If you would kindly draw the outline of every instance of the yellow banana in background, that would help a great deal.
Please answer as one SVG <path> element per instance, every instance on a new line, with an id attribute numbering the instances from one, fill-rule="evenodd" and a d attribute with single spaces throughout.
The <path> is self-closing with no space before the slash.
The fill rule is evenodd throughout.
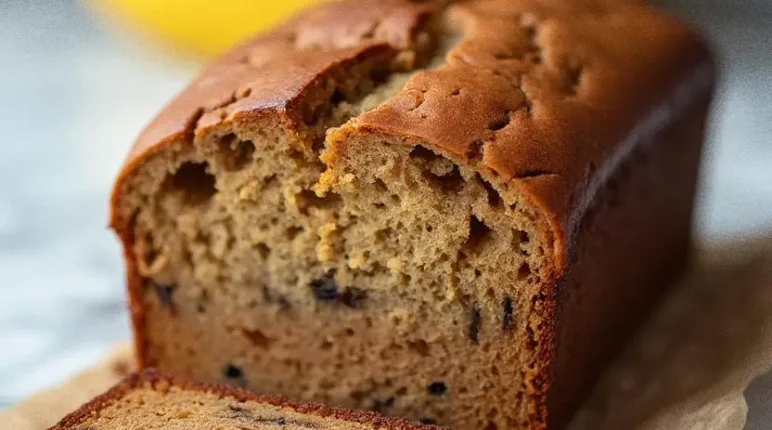
<path id="1" fill-rule="evenodd" d="M 89 0 L 88 2 L 98 11 L 115 19 L 126 29 L 142 31 L 152 37 L 154 42 L 160 42 L 195 55 L 212 56 L 222 52 L 239 41 L 255 33 L 274 26 L 285 17 L 322 0 L 130 0 Z"/>

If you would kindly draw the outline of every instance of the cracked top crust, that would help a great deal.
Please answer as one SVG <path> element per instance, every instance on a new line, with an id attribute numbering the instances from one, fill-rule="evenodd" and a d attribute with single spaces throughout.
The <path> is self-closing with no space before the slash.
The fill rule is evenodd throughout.
<path id="1" fill-rule="evenodd" d="M 563 249 L 592 197 L 628 151 L 677 118 L 696 98 L 709 94 L 714 75 L 710 55 L 699 39 L 681 23 L 647 5 L 626 0 L 488 0 L 470 1 L 448 6 L 441 3 L 400 0 L 346 0 L 311 9 L 273 31 L 237 47 L 208 68 L 149 125 L 137 141 L 117 182 L 113 202 L 115 209 L 123 182 L 148 156 L 170 142 L 190 141 L 222 123 L 274 117 L 288 133 L 303 142 L 323 138 L 325 130 L 309 125 L 307 110 L 319 101 L 318 92 L 325 79 L 348 72 L 353 66 L 369 60 L 387 64 L 389 72 L 417 70 L 401 91 L 376 108 L 357 116 L 329 135 L 328 139 L 365 133 L 397 136 L 409 143 L 426 145 L 459 163 L 474 166 L 505 195 L 513 189 L 540 208 L 551 225 L 558 250 Z M 440 67 L 422 68 L 421 53 L 451 34 L 460 36 Z M 127 227 L 127 216 L 114 209 L 112 225 L 120 232 Z"/>

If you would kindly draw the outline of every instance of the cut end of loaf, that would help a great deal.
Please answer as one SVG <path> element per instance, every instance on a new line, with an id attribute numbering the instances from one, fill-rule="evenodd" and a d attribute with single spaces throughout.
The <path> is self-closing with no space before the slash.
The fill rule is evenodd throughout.
<path id="1" fill-rule="evenodd" d="M 208 430 L 212 429 L 227 430 L 267 430 L 279 428 L 290 430 L 316 429 L 355 430 L 430 430 L 439 428 L 434 426 L 414 425 L 404 420 L 384 417 L 373 413 L 336 409 L 320 404 L 291 402 L 278 396 L 263 395 L 222 385 L 204 384 L 181 380 L 148 369 L 140 373 L 131 375 L 110 390 L 87 403 L 60 421 L 50 430 L 119 430 L 139 428 L 146 430 Z"/>
<path id="2" fill-rule="evenodd" d="M 328 142 L 327 166 L 290 146 L 282 135 L 251 134 L 250 130 L 234 128 L 190 146 L 169 147 L 141 168 L 144 184 L 156 183 L 152 196 L 133 195 L 145 202 L 134 218 L 132 252 L 142 282 L 133 292 L 143 307 L 142 324 L 153 329 L 145 332 L 142 348 L 145 364 L 204 380 L 218 381 L 351 408 L 369 409 L 431 423 L 495 426 L 529 422 L 531 376 L 524 369 L 540 367 L 536 338 L 545 327 L 536 313 L 543 300 L 540 286 L 550 278 L 549 247 L 526 203 L 502 194 L 472 168 L 454 162 L 424 146 L 413 146 L 386 136 L 353 136 L 340 144 Z M 480 385 L 480 373 L 478 369 L 495 383 Z M 502 403 L 480 401 L 494 394 Z"/>
<path id="3" fill-rule="evenodd" d="M 542 424 L 551 325 L 544 285 L 554 282 L 553 244 L 539 208 L 485 168 L 474 167 L 482 154 L 458 157 L 423 142 L 358 130 L 356 118 L 391 99 L 418 71 L 441 67 L 460 40 L 460 26 L 430 21 L 434 32 L 430 51 L 418 51 L 411 70 L 405 70 L 404 55 L 386 50 L 330 69 L 308 86 L 304 99 L 287 115 L 227 115 L 228 105 L 242 102 L 236 96 L 200 114 L 196 128 L 151 156 L 125 181 L 118 193 L 117 219 L 125 222 L 123 235 L 136 271 L 131 290 L 142 363 L 200 380 L 222 382 L 285 395 L 293 399 L 311 400 L 462 428 L 494 429 Z M 239 91 L 249 99 L 255 91 Z"/>

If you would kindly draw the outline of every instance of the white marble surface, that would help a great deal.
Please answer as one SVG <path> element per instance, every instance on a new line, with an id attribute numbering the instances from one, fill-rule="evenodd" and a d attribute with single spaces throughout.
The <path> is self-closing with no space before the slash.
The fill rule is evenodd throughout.
<path id="1" fill-rule="evenodd" d="M 132 139 L 150 117 L 195 73 L 196 66 L 165 62 L 150 56 L 131 42 L 112 36 L 89 18 L 88 14 L 74 1 L 0 0 L 0 349 L 0 408 L 11 405 L 34 391 L 50 385 L 97 361 L 113 342 L 128 338 L 129 332 L 123 288 L 123 275 L 118 244 L 106 227 L 109 186 Z M 695 7 L 684 1 L 674 6 L 707 31 L 720 52 L 723 74 L 706 159 L 697 222 L 697 240 L 706 241 L 772 234 L 772 27 L 772 7 L 747 10 L 737 7 Z M 772 381 L 761 381 L 754 387 L 751 403 L 771 403 Z"/>
<path id="2" fill-rule="evenodd" d="M 194 67 L 179 67 L 150 59 L 129 43 L 121 43 L 89 19 L 87 12 L 74 1 L 0 0 L 0 341 L 0 403 L 7 406 L 98 361 L 112 343 L 129 337 L 119 248 L 107 225 L 107 199 L 109 188 L 132 139 L 157 110 L 196 73 Z"/>

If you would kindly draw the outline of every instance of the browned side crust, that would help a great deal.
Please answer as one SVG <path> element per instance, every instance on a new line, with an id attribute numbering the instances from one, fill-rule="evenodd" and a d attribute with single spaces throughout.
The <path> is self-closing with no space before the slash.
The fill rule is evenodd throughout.
<path id="1" fill-rule="evenodd" d="M 503 194 L 518 195 L 539 209 L 545 223 L 543 235 L 552 239 L 555 265 L 553 279 L 544 285 L 544 302 L 539 316 L 548 323 L 540 334 L 539 363 L 535 363 L 532 389 L 539 394 L 547 393 L 551 382 L 548 373 L 553 360 L 559 293 L 585 212 L 631 152 L 690 111 L 696 98 L 711 91 L 714 71 L 709 53 L 698 38 L 682 24 L 645 4 L 622 0 L 491 0 L 467 2 L 452 7 L 446 12 L 462 31 L 461 42 L 450 52 L 441 68 L 416 74 L 398 94 L 378 108 L 359 116 L 336 133 L 338 138 L 359 134 L 382 134 L 401 137 L 406 144 L 423 144 L 460 164 L 474 167 Z M 126 257 L 133 319 L 140 365 L 145 365 L 143 311 L 139 294 L 141 282 L 131 250 L 133 245 L 131 213 L 120 213 L 121 194 L 128 179 L 147 158 L 168 144 L 188 144 L 222 123 L 245 123 L 268 116 L 278 119 L 288 133 L 301 139 L 310 132 L 303 118 L 315 88 L 327 77 L 361 61 L 378 56 L 389 59 L 414 55 L 426 23 L 443 8 L 432 2 L 349 0 L 313 9 L 281 27 L 238 48 L 213 65 L 163 111 L 139 138 L 114 188 L 112 226 L 123 241 Z M 545 418 L 547 405 L 539 404 L 533 414 Z"/>
<path id="2" fill-rule="evenodd" d="M 299 413 L 363 424 L 369 424 L 376 428 L 395 430 L 429 430 L 442 428 L 437 426 L 412 423 L 400 418 L 386 417 L 373 412 L 344 410 L 316 403 L 295 403 L 278 396 L 258 394 L 247 390 L 225 385 L 198 383 L 180 379 L 159 372 L 153 369 L 148 369 L 131 375 L 103 394 L 96 397 L 92 400 L 66 416 L 49 430 L 70 430 L 90 417 L 97 415 L 105 408 L 117 401 L 132 390 L 149 383 L 155 389 L 159 383 L 180 388 L 184 390 L 214 393 L 224 397 L 229 397 L 241 402 L 251 401 L 281 407 L 290 408 Z"/>
<path id="3" fill-rule="evenodd" d="M 686 82 L 692 82 L 692 92 L 709 93 L 713 78 L 712 59 L 699 38 L 679 22 L 644 4 L 625 0 L 527 1 L 492 0 L 463 3 L 451 8 L 448 14 L 463 27 L 463 38 L 439 69 L 417 73 L 396 96 L 374 111 L 363 114 L 344 130 L 348 133 L 387 133 L 404 137 L 407 143 L 422 142 L 460 163 L 475 166 L 493 183 L 525 196 L 541 209 L 553 235 L 557 274 L 564 272 L 571 238 L 589 203 L 631 149 L 657 128 L 662 128 L 687 107 L 689 95 L 680 103 L 671 97 Z M 142 311 L 136 296 L 140 282 L 130 250 L 133 244 L 131 215 L 119 210 L 125 183 L 145 160 L 170 143 L 189 143 L 217 125 L 267 116 L 277 117 L 291 135 L 303 136 L 306 127 L 302 118 L 310 94 L 326 77 L 368 58 L 416 53 L 418 35 L 432 16 L 442 10 L 435 2 L 410 2 L 406 0 L 346 0 L 310 10 L 286 24 L 231 51 L 209 68 L 157 116 L 138 138 L 114 186 L 111 224 L 125 246 L 134 325 L 141 337 Z M 522 31 L 529 35 L 528 59 L 518 55 Z M 143 343 L 138 339 L 138 355 L 143 359 Z"/>

